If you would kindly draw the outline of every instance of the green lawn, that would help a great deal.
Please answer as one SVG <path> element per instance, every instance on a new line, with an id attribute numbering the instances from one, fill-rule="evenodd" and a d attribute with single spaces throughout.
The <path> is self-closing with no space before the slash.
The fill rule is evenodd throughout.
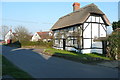
<path id="1" fill-rule="evenodd" d="M 3 56 L 2 57 L 2 75 L 9 75 L 13 77 L 14 78 L 32 78 L 29 74 L 23 71 L 14 65 Z"/>
<path id="2" fill-rule="evenodd" d="M 45 48 L 44 52 L 52 54 L 54 56 L 61 57 L 65 59 L 68 59 L 74 61 L 85 63 L 91 63 L 100 62 L 106 60 L 110 60 L 110 59 L 101 54 L 89 53 L 91 54 L 82 54 L 74 52 L 64 51 L 66 50 L 61 50 L 50 48 L 46 49 Z"/>

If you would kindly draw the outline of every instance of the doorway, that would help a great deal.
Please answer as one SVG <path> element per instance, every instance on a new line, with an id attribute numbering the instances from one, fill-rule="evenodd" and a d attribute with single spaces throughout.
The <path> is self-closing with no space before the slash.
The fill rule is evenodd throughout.
<path id="1" fill-rule="evenodd" d="M 66 39 L 63 39 L 63 50 L 65 50 L 66 44 Z"/>

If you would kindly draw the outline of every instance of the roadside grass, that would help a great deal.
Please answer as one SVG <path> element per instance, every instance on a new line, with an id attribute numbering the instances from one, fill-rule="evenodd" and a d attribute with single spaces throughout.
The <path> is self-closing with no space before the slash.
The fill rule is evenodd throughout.
<path id="1" fill-rule="evenodd" d="M 66 59 L 78 62 L 87 63 L 93 63 L 94 64 L 98 62 L 107 61 L 105 60 L 110 60 L 110 58 L 105 57 L 105 55 L 94 53 L 86 54 L 82 54 L 75 52 L 73 52 L 62 50 L 50 48 L 46 49 L 45 48 L 44 52 L 47 53 L 51 54 L 52 56 L 61 57 L 65 59 Z"/>
<path id="2" fill-rule="evenodd" d="M 27 73 L 23 71 L 14 65 L 3 56 L 2 57 L 2 76 L 7 75 L 9 75 L 13 77 L 14 78 L 27 78 L 25 79 L 29 78 L 29 79 L 33 77 L 31 76 Z"/>
<path id="3" fill-rule="evenodd" d="M 36 49 L 45 49 L 48 48 L 48 47 L 45 46 L 22 46 L 21 48 L 36 48 Z M 50 47 L 49 47 L 50 48 Z"/>

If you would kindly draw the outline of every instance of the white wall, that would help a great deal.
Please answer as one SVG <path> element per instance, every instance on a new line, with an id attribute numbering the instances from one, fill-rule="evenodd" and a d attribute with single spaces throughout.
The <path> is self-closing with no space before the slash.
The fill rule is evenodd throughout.
<path id="1" fill-rule="evenodd" d="M 93 23 L 92 24 L 92 38 L 98 37 L 96 38 L 100 37 L 98 36 L 99 32 L 98 28 L 99 30 L 99 24 Z"/>
<path id="2" fill-rule="evenodd" d="M 7 31 L 9 32 L 5 35 L 5 41 L 6 43 L 8 39 L 12 39 L 14 36 L 12 32 L 11 31 Z"/>
<path id="3" fill-rule="evenodd" d="M 39 35 L 38 35 L 36 32 L 33 36 L 31 41 L 39 41 L 37 40 L 41 39 Z"/>
<path id="4" fill-rule="evenodd" d="M 97 53 L 102 54 L 102 49 L 83 49 L 80 51 L 84 54 L 91 53 Z"/>
<path id="5" fill-rule="evenodd" d="M 92 39 L 91 38 L 91 37 L 94 38 L 98 37 L 96 38 L 101 37 L 106 37 L 106 31 L 104 30 L 107 30 L 104 24 L 104 22 L 101 17 L 97 16 L 96 17 L 94 16 L 90 16 L 83 25 L 84 32 L 83 33 L 83 39 L 84 37 L 83 42 L 83 48 L 89 48 L 89 49 L 83 49 L 82 52 L 83 53 L 92 53 L 93 52 L 100 53 L 101 55 L 102 51 L 102 46 L 102 42 L 96 42 Z M 63 40 L 61 39 L 60 41 L 60 45 L 58 40 L 55 40 L 55 43 L 53 44 L 55 44 L 59 47 L 63 47 Z M 69 46 L 73 46 L 73 40 L 69 40 L 69 37 L 67 41 L 66 40 L 66 45 Z M 73 32 L 73 27 L 67 29 L 68 31 L 67 35 L 70 36 Z M 58 30 L 54 32 L 54 38 L 56 38 L 57 33 L 60 31 Z M 71 47 L 66 47 L 66 50 L 75 50 Z M 91 48 L 101 48 L 101 49 L 90 49 Z M 86 23 L 88 22 L 95 22 L 93 23 Z M 62 39 L 63 37 L 63 35 L 61 35 L 61 37 Z M 102 23 L 102 26 L 101 24 L 97 24 L 100 23 Z M 61 33 L 63 31 L 61 30 L 60 30 Z M 92 32 L 91 34 L 91 30 L 92 28 Z M 74 47 L 76 45 L 75 43 Z M 98 22 L 98 23 L 94 23 L 97 22 Z M 92 43 L 92 47 L 91 45 Z"/>
<path id="6" fill-rule="evenodd" d="M 91 38 L 91 24 L 87 25 L 89 24 L 88 23 L 84 23 L 84 25 L 83 30 L 84 28 L 85 30 L 83 33 L 83 37 L 86 38 Z M 86 27 L 88 25 L 87 29 Z M 86 28 L 86 29 L 85 29 L 85 28 Z"/>
<path id="7" fill-rule="evenodd" d="M 107 34 L 106 34 L 105 30 L 107 30 L 105 26 L 106 25 L 100 25 L 100 37 L 106 37 Z"/>
<path id="8" fill-rule="evenodd" d="M 107 30 L 104 24 L 92 23 L 86 23 L 89 22 L 95 22 L 104 23 L 104 22 L 101 17 L 98 17 L 98 15 L 95 19 L 95 16 L 90 16 L 88 19 L 88 21 L 87 19 L 85 24 L 84 22 L 84 28 L 82 29 L 85 29 L 83 33 L 83 39 L 84 37 L 83 42 L 83 48 L 92 48 L 90 47 L 95 48 L 102 48 L 102 43 L 103 42 L 97 42 L 93 40 L 94 38 L 105 37 L 106 37 L 106 31 L 104 30 Z M 101 50 L 99 49 L 85 49 L 81 51 L 84 53 L 89 53 L 93 52 L 102 53 L 102 49 Z M 91 35 L 93 39 L 92 40 L 90 39 L 91 37 Z M 91 44 L 91 40 L 92 42 L 92 47 Z M 92 33 L 91 31 L 92 29 Z"/>

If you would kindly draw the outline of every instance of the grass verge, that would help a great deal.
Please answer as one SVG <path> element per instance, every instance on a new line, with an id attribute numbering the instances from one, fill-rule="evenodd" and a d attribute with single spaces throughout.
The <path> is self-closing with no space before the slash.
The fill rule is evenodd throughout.
<path id="1" fill-rule="evenodd" d="M 14 78 L 32 78 L 29 74 L 23 71 L 14 65 L 3 56 L 2 57 L 2 76 L 5 75 L 9 75 L 13 77 Z"/>
<path id="2" fill-rule="evenodd" d="M 110 60 L 110 58 L 108 58 L 101 54 L 89 53 L 91 54 L 82 54 L 74 52 L 73 52 L 62 50 L 55 49 L 51 48 L 47 48 L 49 49 L 45 49 L 44 52 L 47 53 L 51 54 L 53 56 L 62 57 L 62 58 L 74 61 L 85 63 L 94 63 L 92 64 L 99 62 L 101 62 L 106 60 Z"/>

